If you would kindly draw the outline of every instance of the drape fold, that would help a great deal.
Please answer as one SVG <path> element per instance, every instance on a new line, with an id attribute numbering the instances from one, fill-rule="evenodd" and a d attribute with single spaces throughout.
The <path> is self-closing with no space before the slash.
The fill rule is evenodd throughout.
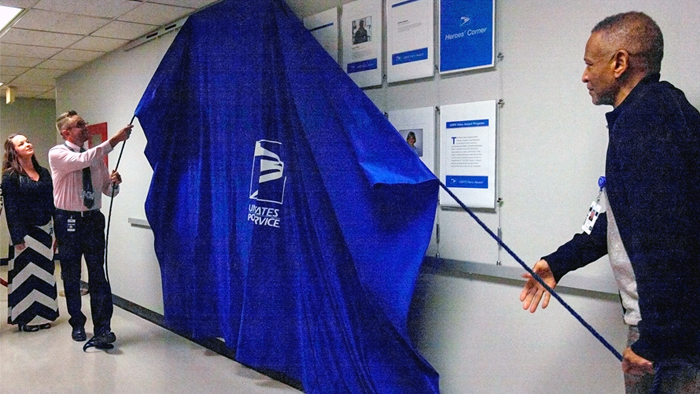
<path id="1" fill-rule="evenodd" d="M 154 233 L 156 254 L 161 268 L 166 323 L 174 329 L 199 338 L 223 337 L 240 362 L 255 368 L 276 371 L 300 382 L 307 393 L 438 393 L 438 375 L 413 346 L 407 333 L 407 316 L 418 271 L 431 237 L 439 183 L 376 107 L 314 39 L 284 3 L 276 0 L 227 0 L 190 16 L 164 57 L 135 111 L 147 138 L 146 155 L 154 172 L 146 203 L 146 214 Z"/>

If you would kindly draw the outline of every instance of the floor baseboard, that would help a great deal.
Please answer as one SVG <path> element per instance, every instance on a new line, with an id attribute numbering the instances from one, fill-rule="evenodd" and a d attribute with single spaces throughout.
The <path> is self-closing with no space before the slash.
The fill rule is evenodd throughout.
<path id="1" fill-rule="evenodd" d="M 192 338 L 191 336 L 168 327 L 165 321 L 164 316 L 151 310 L 113 294 L 113 303 L 117 306 L 157 325 L 204 347 L 214 352 L 230 359 L 238 363 L 240 363 L 235 357 L 235 351 L 226 346 L 225 342 L 216 338 L 212 338 L 201 340 Z M 297 381 L 275 371 L 262 370 L 245 366 L 273 379 L 288 385 L 303 392 L 303 386 Z"/>

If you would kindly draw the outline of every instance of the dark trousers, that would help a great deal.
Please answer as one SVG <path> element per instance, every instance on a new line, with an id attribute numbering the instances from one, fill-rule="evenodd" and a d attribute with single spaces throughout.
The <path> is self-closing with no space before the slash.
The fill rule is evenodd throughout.
<path id="1" fill-rule="evenodd" d="M 110 322 L 113 312 L 113 305 L 110 285 L 105 276 L 104 266 L 105 235 L 104 237 L 105 221 L 104 215 L 98 210 L 90 211 L 89 215 L 81 216 L 81 214 L 57 209 L 54 223 L 58 244 L 58 248 L 67 307 L 70 317 L 69 322 L 72 327 L 83 327 L 86 321 L 86 317 L 81 311 L 81 294 L 80 289 L 81 267 L 81 257 L 84 256 L 88 270 L 89 290 L 91 314 L 94 326 L 94 335 L 100 335 L 111 331 Z"/>
<path id="2" fill-rule="evenodd" d="M 664 362 L 658 362 L 654 363 L 655 374 L 652 389 L 649 393 L 656 394 L 700 394 L 700 365 L 692 364 L 688 361 L 674 360 Z"/>

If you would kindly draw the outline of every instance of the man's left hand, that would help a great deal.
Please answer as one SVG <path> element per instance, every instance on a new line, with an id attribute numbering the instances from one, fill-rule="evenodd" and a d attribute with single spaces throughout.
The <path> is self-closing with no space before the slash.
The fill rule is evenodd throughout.
<path id="1" fill-rule="evenodd" d="M 115 186 L 119 185 L 122 181 L 122 179 L 119 173 L 115 170 L 111 172 L 110 180 L 114 186 Z"/>
<path id="2" fill-rule="evenodd" d="M 634 353 L 630 347 L 627 347 L 623 352 L 622 368 L 624 373 L 627 373 L 640 376 L 646 374 L 654 374 L 653 364 L 652 362 Z"/>

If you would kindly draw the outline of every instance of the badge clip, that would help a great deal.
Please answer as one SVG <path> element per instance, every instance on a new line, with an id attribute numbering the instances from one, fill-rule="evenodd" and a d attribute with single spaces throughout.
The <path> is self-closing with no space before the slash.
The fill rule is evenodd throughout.
<path id="1" fill-rule="evenodd" d="M 599 193 L 595 201 L 591 205 L 588 212 L 587 216 L 582 226 L 582 228 L 585 233 L 590 235 L 597 219 L 600 213 L 602 208 L 600 204 L 600 200 L 605 186 L 606 180 L 605 176 L 601 176 L 598 181 L 599 189 L 600 187 Z"/>

